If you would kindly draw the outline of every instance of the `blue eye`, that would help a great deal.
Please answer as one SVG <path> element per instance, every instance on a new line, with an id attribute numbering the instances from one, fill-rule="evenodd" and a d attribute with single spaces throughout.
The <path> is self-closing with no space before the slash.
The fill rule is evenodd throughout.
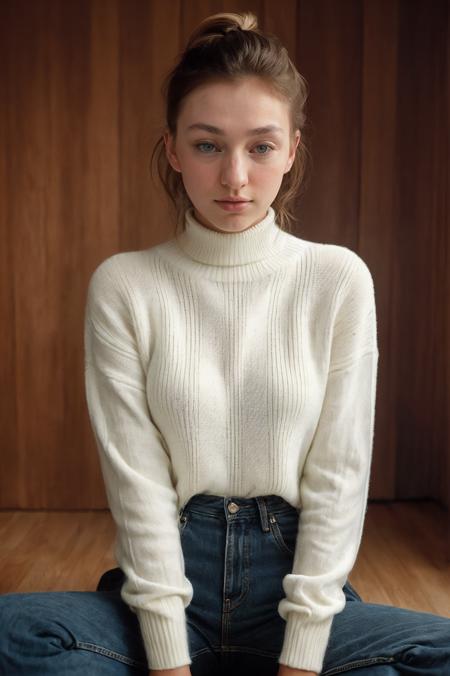
<path id="1" fill-rule="evenodd" d="M 263 153 L 257 152 L 256 154 L 261 156 L 268 155 L 275 149 L 267 143 L 258 144 L 255 148 L 265 148 L 269 150 Z M 199 150 L 203 154 L 213 154 L 209 152 L 201 150 L 201 147 L 208 146 L 215 148 L 217 147 L 211 142 L 201 142 L 194 145 L 195 148 Z"/>
<path id="2" fill-rule="evenodd" d="M 211 146 L 215 147 L 214 144 L 207 142 L 202 142 L 195 145 L 195 146 L 200 152 L 204 152 L 200 150 L 200 146 Z M 208 153 L 207 153 L 205 154 L 210 154 Z"/>
<path id="3" fill-rule="evenodd" d="M 268 150 L 273 150 L 273 148 L 267 144 L 259 144 L 259 145 L 255 147 L 265 147 L 270 149 Z M 266 155 L 271 153 L 266 152 L 264 153 L 256 153 L 259 154 Z"/>

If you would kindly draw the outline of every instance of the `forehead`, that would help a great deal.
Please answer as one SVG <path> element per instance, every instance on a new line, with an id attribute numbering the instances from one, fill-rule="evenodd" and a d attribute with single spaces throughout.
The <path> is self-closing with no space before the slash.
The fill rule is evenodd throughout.
<path id="1" fill-rule="evenodd" d="M 185 97 L 179 118 L 183 131 L 187 131 L 189 126 L 200 122 L 208 124 L 224 130 L 239 129 L 247 132 L 251 129 L 273 125 L 287 130 L 288 118 L 288 103 L 277 95 L 271 87 L 260 79 L 247 77 L 241 80 L 229 82 L 211 82 L 198 87 Z"/>

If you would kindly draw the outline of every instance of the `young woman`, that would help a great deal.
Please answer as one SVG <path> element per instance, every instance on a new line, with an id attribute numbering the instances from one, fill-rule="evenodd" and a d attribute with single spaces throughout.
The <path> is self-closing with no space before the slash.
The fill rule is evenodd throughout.
<path id="1" fill-rule="evenodd" d="M 180 676 L 334 674 L 349 672 L 361 676 L 419 675 L 440 676 L 450 673 L 450 619 L 390 606 L 365 603 L 347 581 L 360 545 L 369 487 L 378 355 L 373 281 L 368 267 L 356 253 L 342 246 L 307 241 L 288 233 L 289 207 L 303 180 L 305 164 L 304 125 L 305 83 L 276 37 L 260 32 L 253 13 L 213 15 L 200 24 L 166 82 L 167 128 L 155 148 L 161 179 L 176 209 L 179 231 L 168 241 L 144 251 L 120 253 L 102 262 L 91 277 L 86 308 L 86 394 L 111 511 L 117 526 L 116 557 L 120 566 L 104 573 L 95 592 L 60 592 L 4 595 L 1 600 L 0 672 L 12 676 L 19 674 L 122 676 L 148 673 Z"/>

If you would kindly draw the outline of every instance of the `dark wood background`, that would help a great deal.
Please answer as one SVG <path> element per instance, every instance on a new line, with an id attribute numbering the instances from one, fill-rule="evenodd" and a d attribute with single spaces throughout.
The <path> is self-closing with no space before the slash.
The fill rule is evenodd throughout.
<path id="1" fill-rule="evenodd" d="M 433 499 L 450 510 L 450 406 L 449 401 L 450 343 L 448 179 L 449 10 L 447 0 L 297 0 L 217 2 L 202 0 L 3 0 L 0 4 L 0 305 L 2 316 L 0 375 L 0 431 L 1 439 L 0 508 L 104 508 L 107 504 L 84 395 L 83 322 L 86 287 L 95 265 L 115 252 L 147 247 L 173 236 L 162 191 L 152 183 L 149 169 L 150 151 L 162 128 L 161 78 L 173 64 L 189 33 L 202 18 L 219 11 L 254 10 L 261 27 L 280 36 L 310 87 L 308 141 L 314 161 L 308 192 L 298 203 L 297 235 L 308 239 L 345 245 L 357 251 L 372 269 L 376 291 L 380 354 L 371 499 Z"/>

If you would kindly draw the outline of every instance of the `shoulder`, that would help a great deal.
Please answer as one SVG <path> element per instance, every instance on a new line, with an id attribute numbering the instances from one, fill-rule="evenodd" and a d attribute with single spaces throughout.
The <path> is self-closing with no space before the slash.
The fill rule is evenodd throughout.
<path id="1" fill-rule="evenodd" d="M 373 278 L 371 272 L 367 263 L 358 253 L 351 249 L 342 245 L 330 244 L 322 244 L 322 252 L 323 266 L 334 276 L 339 286 L 343 291 L 349 286 L 354 286 L 361 285 L 369 288 L 373 287 Z"/>
<path id="2" fill-rule="evenodd" d="M 332 243 L 325 243 L 307 240 L 295 237 L 299 242 L 299 249 L 303 250 L 309 248 L 315 259 L 319 268 L 324 272 L 336 275 L 345 274 L 352 272 L 364 274 L 370 273 L 368 266 L 361 256 L 354 250 L 345 246 Z"/>
<path id="3" fill-rule="evenodd" d="M 288 242 L 291 249 L 295 251 L 298 255 L 299 261 L 306 250 L 311 254 L 315 261 L 319 270 L 324 274 L 345 275 L 349 273 L 365 276 L 371 276 L 368 266 L 364 260 L 357 252 L 350 248 L 345 246 L 332 243 L 326 243 L 305 239 L 297 235 L 283 231 L 283 236 Z"/>
<path id="4" fill-rule="evenodd" d="M 133 274 L 137 276 L 145 271 L 148 266 L 150 256 L 149 255 L 150 249 L 146 250 L 142 250 L 116 253 L 108 257 L 99 263 L 94 269 L 91 275 L 90 283 L 96 285 L 109 282 L 112 283 L 120 284 L 124 277 L 134 276 Z"/>
<path id="5" fill-rule="evenodd" d="M 86 297 L 85 314 L 85 326 L 86 344 L 90 344 L 90 336 L 94 334 L 111 346 L 119 346 L 123 353 L 129 352 L 130 346 L 137 344 L 141 347 L 145 344 L 145 333 L 148 329 L 148 321 L 139 301 L 141 291 L 150 286 L 148 282 L 148 250 L 115 253 L 102 261 L 95 267 L 89 280 Z"/>
<path id="6" fill-rule="evenodd" d="M 346 319 L 366 316 L 375 313 L 375 292 L 373 276 L 367 262 L 355 251 L 345 246 L 325 243 L 322 254 L 323 261 L 321 269 L 326 279 L 326 284 L 332 294 L 334 309 L 332 313 L 335 322 L 340 322 L 344 316 Z"/>
<path id="7" fill-rule="evenodd" d="M 150 290 L 153 286 L 152 282 L 153 276 L 154 264 L 157 257 L 158 246 L 142 250 L 116 253 L 106 258 L 97 265 L 92 272 L 88 284 L 88 295 L 109 297 L 110 299 L 131 296 L 138 297 L 141 289 Z"/>
<path id="8" fill-rule="evenodd" d="M 312 265 L 315 286 L 321 296 L 331 293 L 334 297 L 339 297 L 354 289 L 370 295 L 373 293 L 373 278 L 367 262 L 354 250 L 346 246 L 330 243 L 325 243 L 303 239 L 295 235 L 289 234 L 290 246 L 296 251 L 299 265 L 303 265 L 305 261 L 305 252 L 307 252 L 307 259 Z"/>
<path id="9" fill-rule="evenodd" d="M 140 297 L 140 289 L 151 288 L 148 280 L 149 262 L 149 250 L 114 253 L 102 261 L 95 267 L 88 282 L 86 297 L 86 316 L 93 321 L 106 325 L 112 322 L 122 321 L 128 323 L 132 323 L 135 315 L 139 314 L 136 299 Z"/>
<path id="10" fill-rule="evenodd" d="M 366 261 L 354 250 L 346 246 L 330 243 L 308 242 L 314 261 L 314 275 L 317 289 L 322 293 L 318 295 L 330 295 L 337 303 L 349 295 L 359 294 L 362 302 L 364 296 L 368 301 L 374 294 L 374 284 L 372 274 Z"/>

